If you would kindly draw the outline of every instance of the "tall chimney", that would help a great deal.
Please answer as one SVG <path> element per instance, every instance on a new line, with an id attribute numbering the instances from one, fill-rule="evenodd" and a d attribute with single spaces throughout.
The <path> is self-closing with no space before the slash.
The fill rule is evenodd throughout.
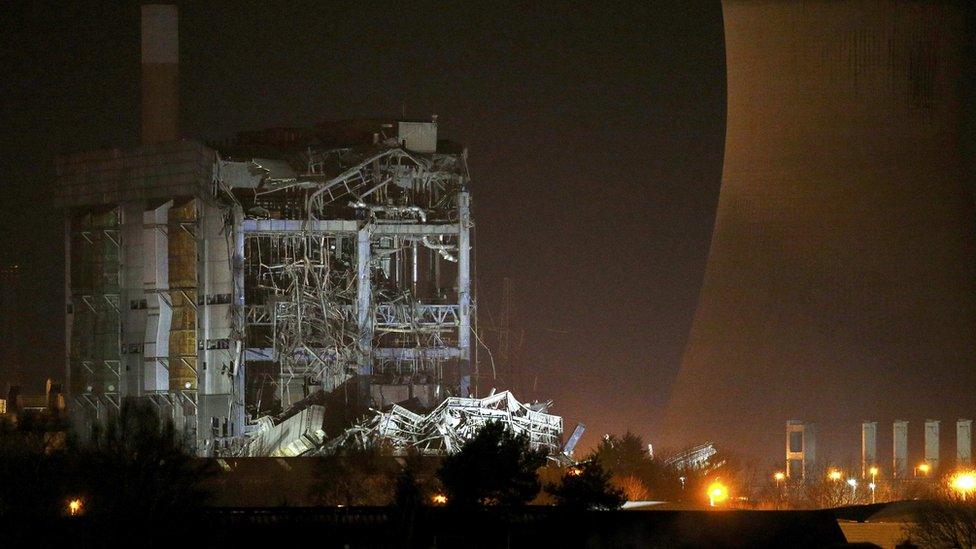
<path id="1" fill-rule="evenodd" d="M 142 5 L 141 12 L 141 134 L 143 144 L 178 140 L 179 103 L 178 98 L 178 53 L 179 49 L 178 26 L 178 11 L 176 5 Z"/>
<path id="2" fill-rule="evenodd" d="M 893 462 L 892 473 L 895 478 L 902 479 L 908 478 L 908 421 L 898 420 L 893 423 Z"/>
<path id="3" fill-rule="evenodd" d="M 861 471 L 861 478 L 868 478 L 871 468 L 877 466 L 877 422 L 867 422 L 862 422 L 862 431 L 861 435 L 862 443 L 862 455 L 861 460 L 862 464 Z"/>
<path id="4" fill-rule="evenodd" d="M 940 420 L 926 420 L 924 426 L 925 443 L 924 448 L 924 461 L 930 465 L 933 476 L 938 471 L 939 467 L 940 449 L 939 445 L 940 441 L 940 435 L 939 430 Z"/>
<path id="5" fill-rule="evenodd" d="M 972 420 L 966 419 L 959 419 L 957 422 L 957 465 L 962 466 L 967 466 L 971 465 L 972 451 L 971 441 L 972 437 Z"/>

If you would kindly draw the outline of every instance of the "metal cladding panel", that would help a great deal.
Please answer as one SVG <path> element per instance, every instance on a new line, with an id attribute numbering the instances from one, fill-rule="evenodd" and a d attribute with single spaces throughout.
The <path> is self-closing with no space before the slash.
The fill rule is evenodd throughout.
<path id="1" fill-rule="evenodd" d="M 108 204 L 115 204 L 130 200 L 167 199 L 178 196 L 207 196 L 211 192 L 216 155 L 214 151 L 195 141 L 173 141 L 161 143 L 149 144 L 127 149 L 109 149 L 68 155 L 56 158 L 56 204 L 63 207 Z"/>
<path id="2" fill-rule="evenodd" d="M 397 123 L 398 141 L 408 150 L 423 153 L 434 153 L 437 149 L 437 125 L 433 122 L 420 122 L 400 121 Z"/>
<path id="3" fill-rule="evenodd" d="M 212 204 L 206 204 L 201 208 L 202 266 L 199 314 L 200 336 L 204 344 L 200 353 L 201 359 L 206 366 L 201 373 L 203 381 L 202 391 L 215 394 L 230 393 L 233 389 L 233 362 L 231 338 L 232 318 L 230 305 L 233 293 L 233 277 L 231 269 L 231 257 L 233 250 L 232 227 L 225 225 L 224 210 Z"/>
<path id="4" fill-rule="evenodd" d="M 171 390 L 196 390 L 198 381 L 197 348 L 197 303 L 198 299 L 197 284 L 197 240 L 196 236 L 198 204 L 196 198 L 175 202 L 168 212 L 168 277 L 170 300 L 172 307 L 172 317 L 169 338 L 169 385 Z"/>
<path id="5" fill-rule="evenodd" d="M 964 415 L 976 405 L 976 372 L 976 255 L 973 201 L 963 161 L 966 21 L 960 3 L 876 1 L 739 2 L 723 2 L 727 63 L 728 117 L 722 185 L 706 271 L 689 340 L 664 421 L 665 443 L 676 448 L 702 439 L 755 456 L 775 456 L 780 422 L 787 417 L 805 417 L 825 427 L 824 434 L 844 432 L 865 417 L 894 417 L 911 410 L 913 420 Z M 857 452 L 855 436 L 822 441 L 837 453 Z"/>
<path id="6" fill-rule="evenodd" d="M 166 367 L 169 357 L 169 334 L 172 317 L 172 309 L 166 296 L 169 288 L 168 271 L 168 210 L 173 202 L 167 202 L 158 207 L 147 210 L 143 215 L 143 244 L 145 265 L 143 271 L 143 287 L 147 304 L 144 352 L 144 367 L 143 390 L 151 392 L 165 391 L 169 389 L 169 375 Z"/>
<path id="7" fill-rule="evenodd" d="M 122 363 L 121 374 L 123 381 L 120 386 L 125 396 L 136 396 L 142 393 L 144 336 L 147 318 L 147 303 L 143 285 L 143 270 L 145 262 L 143 236 L 143 202 L 139 201 L 121 204 L 122 216 L 121 235 L 122 269 L 122 288 L 120 302 L 120 310 L 122 318 Z"/>

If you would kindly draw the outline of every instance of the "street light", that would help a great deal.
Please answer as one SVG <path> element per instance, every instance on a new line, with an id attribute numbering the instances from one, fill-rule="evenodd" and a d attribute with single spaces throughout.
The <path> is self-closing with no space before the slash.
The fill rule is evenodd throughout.
<path id="1" fill-rule="evenodd" d="M 841 471 L 834 469 L 830 470 L 828 474 L 828 478 L 833 481 L 837 481 L 841 480 L 843 476 L 841 472 Z"/>
<path id="2" fill-rule="evenodd" d="M 711 507 L 715 507 L 728 499 L 728 488 L 717 479 L 708 486 L 707 493 Z"/>
<path id="3" fill-rule="evenodd" d="M 447 503 L 448 499 L 445 494 L 436 494 L 431 497 L 433 503 L 436 505 L 443 505 Z"/>
<path id="4" fill-rule="evenodd" d="M 82 500 L 75 498 L 77 499 L 71 499 L 68 503 L 68 509 L 69 515 L 73 516 L 80 515 L 82 510 L 83 506 Z"/>
<path id="5" fill-rule="evenodd" d="M 875 492 L 877 484 L 876 483 L 876 478 L 879 472 L 879 468 L 875 466 L 869 467 L 869 473 L 871 477 L 871 481 L 869 485 L 871 492 L 871 504 L 875 503 Z"/>
<path id="6" fill-rule="evenodd" d="M 857 479 L 851 478 L 847 480 L 847 484 L 852 488 L 852 499 L 856 499 L 856 489 L 858 485 Z"/>
<path id="7" fill-rule="evenodd" d="M 775 481 L 779 482 L 783 481 L 785 478 L 785 474 L 782 472 L 777 471 L 779 472 L 775 472 L 773 476 Z"/>
<path id="8" fill-rule="evenodd" d="M 927 462 L 923 462 L 916 467 L 916 477 L 920 471 L 924 477 L 925 475 L 926 477 L 931 470 L 931 466 Z"/>
<path id="9" fill-rule="evenodd" d="M 960 495 L 965 502 L 967 494 L 975 490 L 976 490 L 976 473 L 967 471 L 958 473 L 951 478 L 951 487 L 961 494 Z"/>

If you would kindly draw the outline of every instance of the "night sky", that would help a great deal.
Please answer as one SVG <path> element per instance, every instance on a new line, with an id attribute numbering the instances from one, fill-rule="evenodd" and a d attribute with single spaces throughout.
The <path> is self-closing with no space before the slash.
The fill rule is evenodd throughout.
<path id="1" fill-rule="evenodd" d="M 441 135 L 467 145 L 472 169 L 480 317 L 483 325 L 497 318 L 502 277 L 515 278 L 515 326 L 525 332 L 518 360 L 532 397 L 551 398 L 571 429 L 577 420 L 588 424 L 587 447 L 605 432 L 636 431 L 653 442 L 684 348 L 702 278 L 721 177 L 725 123 L 725 77 L 722 14 L 718 1 L 666 3 L 533 5 L 491 3 L 491 7 L 421 3 L 405 8 L 381 3 L 311 4 L 192 3 L 180 6 L 182 136 L 209 139 L 227 137 L 240 130 L 313 123 L 326 119 L 406 115 L 418 119 L 437 113 Z M 139 127 L 139 13 L 137 3 L 122 8 L 97 5 L 49 6 L 25 2 L 5 7 L 2 58 L 5 91 L 0 96 L 0 152 L 3 168 L 0 259 L 22 265 L 24 363 L 0 365 L 0 383 L 17 379 L 39 386 L 45 376 L 63 377 L 63 227 L 59 213 L 50 205 L 53 155 L 137 143 Z"/>

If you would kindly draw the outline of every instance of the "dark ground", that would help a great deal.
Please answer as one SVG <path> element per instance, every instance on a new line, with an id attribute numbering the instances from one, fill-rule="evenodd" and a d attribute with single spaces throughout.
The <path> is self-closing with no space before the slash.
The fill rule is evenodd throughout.
<path id="1" fill-rule="evenodd" d="M 568 513 L 551 508 L 462 512 L 441 508 L 423 508 L 416 511 L 411 522 L 411 513 L 397 508 L 322 508 L 240 509 L 227 508 L 208 511 L 194 517 L 179 517 L 147 523 L 142 518 L 124 519 L 116 517 L 101 522 L 91 517 L 65 518 L 50 524 L 19 521 L 14 528 L 3 527 L 3 538 L 14 546 L 91 548 L 127 546 L 137 541 L 140 547 L 172 547 L 175 542 L 185 547 L 446 547 L 653 547 L 792 547 L 796 548 L 842 546 L 847 543 L 831 511 L 631 511 Z"/>

